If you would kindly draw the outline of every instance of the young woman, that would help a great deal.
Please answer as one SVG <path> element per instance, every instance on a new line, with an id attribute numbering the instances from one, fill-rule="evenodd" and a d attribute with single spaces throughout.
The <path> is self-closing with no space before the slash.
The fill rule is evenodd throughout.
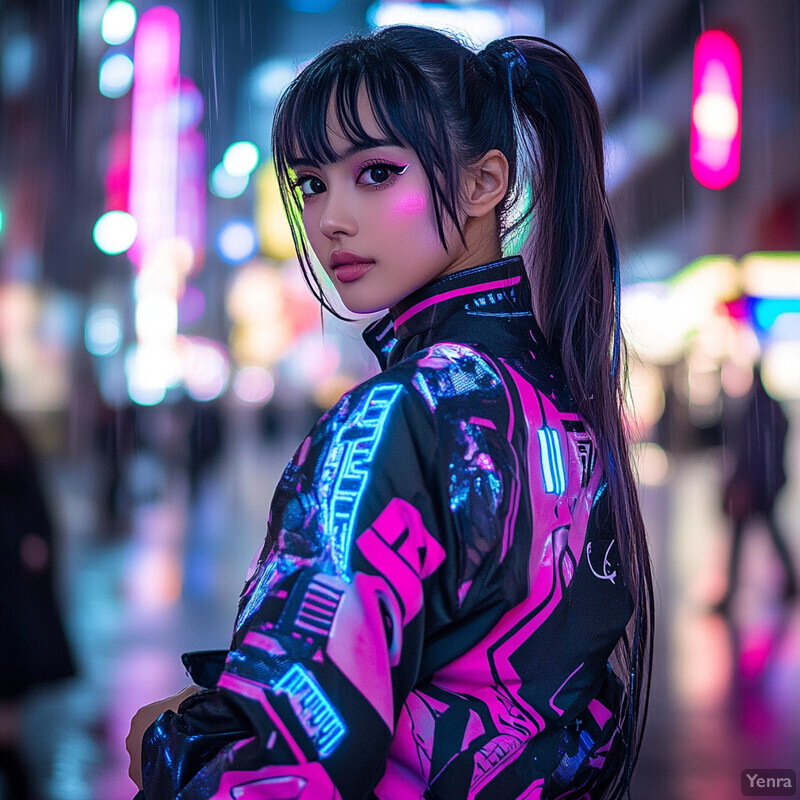
<path id="1" fill-rule="evenodd" d="M 531 36 L 495 41 L 478 54 L 434 30 L 397 26 L 335 45 L 303 69 L 277 106 L 273 154 L 302 265 L 313 292 L 330 308 L 311 260 L 311 250 L 351 312 L 389 311 L 364 334 L 384 371 L 352 390 L 322 416 L 287 467 L 272 502 L 266 543 L 244 588 L 230 651 L 186 656 L 191 675 L 205 690 L 149 707 L 138 714 L 129 739 L 136 779 L 141 747 L 145 798 L 467 799 L 620 797 L 627 788 L 640 737 L 651 640 L 651 585 L 647 549 L 622 419 L 618 257 L 604 186 L 601 128 L 596 102 L 577 63 L 559 47 Z M 522 256 L 502 257 L 515 243 Z"/>

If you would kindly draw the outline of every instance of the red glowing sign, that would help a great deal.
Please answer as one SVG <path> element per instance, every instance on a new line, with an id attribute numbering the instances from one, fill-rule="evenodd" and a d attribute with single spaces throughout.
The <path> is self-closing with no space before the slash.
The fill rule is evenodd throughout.
<path id="1" fill-rule="evenodd" d="M 742 76 L 741 55 L 737 44 L 728 34 L 718 30 L 708 30 L 697 39 L 694 54 L 692 115 L 690 157 L 692 172 L 699 183 L 711 189 L 721 189 L 731 184 L 739 175 L 741 134 L 741 92 Z"/>

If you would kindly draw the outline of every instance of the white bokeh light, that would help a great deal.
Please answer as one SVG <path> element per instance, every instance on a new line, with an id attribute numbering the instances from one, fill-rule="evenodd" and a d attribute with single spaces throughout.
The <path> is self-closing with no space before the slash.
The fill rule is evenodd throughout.
<path id="1" fill-rule="evenodd" d="M 127 251 L 133 243 L 136 237 L 138 229 L 136 221 L 133 216 L 126 212 L 117 210 L 112 210 L 102 215 L 97 221 L 93 230 L 93 237 L 96 245 L 103 252 L 109 254 L 117 254 Z"/>
<path id="2" fill-rule="evenodd" d="M 105 59 L 101 64 L 99 74 L 99 90 L 104 96 L 114 99 L 121 97 L 128 92 L 133 82 L 134 68 L 133 61 L 126 55 L 119 52 Z"/>
<path id="3" fill-rule="evenodd" d="M 234 392 L 239 399 L 247 404 L 258 405 L 265 405 L 274 395 L 275 383 L 272 374 L 265 368 L 254 366 L 249 366 L 240 369 L 234 380 L 233 387 Z"/>
<path id="4" fill-rule="evenodd" d="M 222 163 L 226 171 L 231 175 L 235 177 L 241 177 L 250 175 L 259 163 L 260 155 L 258 148 L 252 142 L 246 141 L 241 141 L 233 144 L 228 147 L 223 157 Z"/>
<path id="5" fill-rule="evenodd" d="M 122 323 L 118 309 L 108 304 L 96 304 L 90 308 L 87 314 L 85 324 L 85 344 L 88 351 L 93 355 L 100 357 L 113 355 L 120 350 L 123 338 Z"/>
<path id="6" fill-rule="evenodd" d="M 399 24 L 419 25 L 445 31 L 452 31 L 467 35 L 476 45 L 481 47 L 505 34 L 504 12 L 496 8 L 486 5 L 455 6 L 440 2 L 428 3 L 404 2 L 396 0 L 378 0 L 367 11 L 367 20 L 373 28 Z"/>
<path id="7" fill-rule="evenodd" d="M 101 23 L 101 36 L 108 45 L 119 45 L 129 40 L 133 34 L 136 27 L 137 15 L 134 6 L 124 0 L 114 0 L 105 10 Z"/>
<path id="8" fill-rule="evenodd" d="M 229 199 L 240 196 L 244 192 L 248 185 L 249 181 L 249 175 L 237 176 L 232 175 L 228 172 L 223 164 L 219 164 L 214 169 L 211 174 L 209 182 L 209 187 L 213 194 L 223 199 Z"/>
<path id="9" fill-rule="evenodd" d="M 186 337 L 183 341 L 183 381 L 187 392 L 192 399 L 202 402 L 207 402 L 217 398 L 226 390 L 230 376 L 230 367 L 228 355 L 221 343 L 200 337 Z"/>
<path id="10" fill-rule="evenodd" d="M 234 264 L 242 263 L 254 255 L 258 247 L 257 235 L 253 223 L 246 220 L 230 220 L 221 227 L 217 235 L 216 241 L 218 250 L 222 258 L 229 263 Z"/>

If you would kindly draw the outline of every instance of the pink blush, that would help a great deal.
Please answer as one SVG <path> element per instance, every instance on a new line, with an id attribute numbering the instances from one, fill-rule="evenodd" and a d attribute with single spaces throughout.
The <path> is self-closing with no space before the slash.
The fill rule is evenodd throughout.
<path id="1" fill-rule="evenodd" d="M 393 209 L 398 215 L 405 216 L 418 216 L 426 212 L 427 206 L 427 199 L 425 193 L 418 191 L 411 191 L 399 197 L 394 204 Z"/>

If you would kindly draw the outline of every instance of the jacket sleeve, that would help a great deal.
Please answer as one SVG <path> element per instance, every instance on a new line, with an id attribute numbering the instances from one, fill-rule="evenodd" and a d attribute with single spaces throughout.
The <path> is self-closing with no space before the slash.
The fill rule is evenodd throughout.
<path id="1" fill-rule="evenodd" d="M 445 586 L 443 566 L 452 534 L 446 522 L 446 503 L 435 491 L 436 434 L 431 415 L 417 393 L 385 380 L 370 381 L 352 392 L 322 418 L 286 470 L 273 500 L 265 549 L 243 591 L 233 643 L 216 687 L 187 699 L 177 713 L 167 712 L 148 730 L 143 743 L 144 792 L 147 800 L 247 797 L 289 797 L 302 800 L 366 798 L 382 776 L 395 724 L 405 699 L 418 680 L 426 623 L 426 596 L 442 597 L 428 605 L 446 616 L 451 591 Z"/>

